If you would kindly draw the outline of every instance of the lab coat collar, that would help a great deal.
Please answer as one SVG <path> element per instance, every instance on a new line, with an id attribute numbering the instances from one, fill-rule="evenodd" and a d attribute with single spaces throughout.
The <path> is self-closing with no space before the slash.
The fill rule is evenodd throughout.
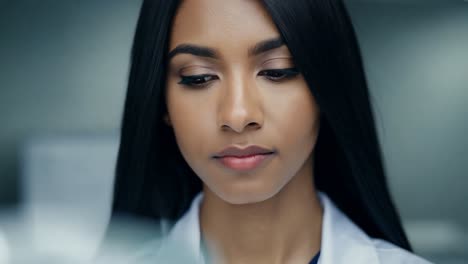
<path id="1" fill-rule="evenodd" d="M 324 210 L 322 225 L 322 232 L 320 256 L 318 264 L 341 264 L 353 262 L 354 263 L 371 263 L 376 264 L 380 263 L 375 247 L 370 237 L 349 219 L 344 213 L 339 210 L 325 193 L 319 192 L 319 198 Z M 174 226 L 169 233 L 167 239 L 158 250 L 157 254 L 158 263 L 182 263 L 187 260 L 193 263 L 205 264 L 201 247 L 201 238 L 199 218 L 199 208 L 203 197 L 203 193 L 199 192 L 192 201 L 191 207 L 184 215 Z M 179 261 L 174 261 L 175 257 Z"/>
<path id="2" fill-rule="evenodd" d="M 319 192 L 319 197 L 324 209 L 322 229 L 321 250 L 321 255 L 318 263 L 322 264 L 361 263 L 380 263 L 377 252 L 371 239 L 368 235 L 355 224 L 340 210 L 336 206 L 332 201 L 325 193 Z"/>

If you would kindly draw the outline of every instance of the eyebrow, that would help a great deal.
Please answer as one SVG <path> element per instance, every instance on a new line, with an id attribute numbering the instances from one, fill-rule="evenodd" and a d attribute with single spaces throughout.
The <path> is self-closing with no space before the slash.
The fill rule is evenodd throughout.
<path id="1" fill-rule="evenodd" d="M 209 47 L 196 45 L 192 44 L 180 44 L 175 48 L 171 51 L 170 51 L 168 55 L 168 59 L 170 60 L 177 55 L 182 54 L 190 54 L 195 56 L 211 58 L 215 59 L 219 59 L 219 52 L 215 49 Z M 269 39 L 259 42 L 252 47 L 248 51 L 248 56 L 256 56 L 260 54 L 280 47 L 285 44 L 281 37 L 277 37 L 275 38 Z"/>

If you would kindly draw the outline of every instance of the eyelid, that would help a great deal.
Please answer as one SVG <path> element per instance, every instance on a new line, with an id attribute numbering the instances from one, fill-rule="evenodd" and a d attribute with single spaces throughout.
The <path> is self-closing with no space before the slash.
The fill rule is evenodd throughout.
<path id="1" fill-rule="evenodd" d="M 257 73 L 257 75 L 274 82 L 279 82 L 286 81 L 300 74 L 300 72 L 294 65 L 289 67 L 272 67 L 261 70 Z M 178 74 L 181 79 L 178 83 L 184 86 L 201 88 L 209 86 L 213 81 L 221 79 L 217 74 L 205 73 L 199 74 Z M 202 80 L 199 84 L 195 82 Z M 278 76 L 274 76 L 275 74 L 279 74 L 279 78 Z"/>
<path id="2" fill-rule="evenodd" d="M 274 69 L 266 69 L 259 72 L 259 76 L 261 76 L 271 81 L 275 82 L 279 82 L 286 81 L 295 77 L 300 74 L 300 71 L 295 67 L 288 67 L 290 68 Z M 280 73 L 282 77 L 273 77 L 268 74 L 265 74 L 269 72 L 278 73 Z"/>
<path id="3" fill-rule="evenodd" d="M 292 62 L 293 58 L 289 56 L 287 57 L 277 57 L 268 59 L 262 62 L 263 63 L 259 66 L 261 67 L 265 67 L 263 66 L 269 62 L 277 60 L 283 60 L 287 61 Z"/>
<path id="4" fill-rule="evenodd" d="M 196 75 L 182 75 L 178 76 L 182 79 L 178 82 L 178 84 L 189 87 L 195 88 L 202 88 L 207 86 L 211 84 L 212 82 L 213 81 L 218 79 L 220 78 L 216 75 L 212 74 L 198 74 Z M 201 78 L 206 78 L 209 77 L 210 79 L 202 83 L 198 84 L 191 83 L 190 84 L 190 80 L 194 81 L 193 80 Z M 189 80 L 188 84 L 184 82 L 188 80 Z"/>
<path id="5" fill-rule="evenodd" d="M 178 70 L 178 74 L 182 76 L 182 75 L 186 76 L 203 75 L 210 74 L 214 75 L 216 74 L 214 70 L 210 67 L 199 65 L 192 65 L 184 67 L 183 67 Z M 192 71 L 192 68 L 196 68 L 194 69 Z M 190 73 L 185 73 L 188 72 Z M 196 73 L 199 72 L 201 73 Z"/>

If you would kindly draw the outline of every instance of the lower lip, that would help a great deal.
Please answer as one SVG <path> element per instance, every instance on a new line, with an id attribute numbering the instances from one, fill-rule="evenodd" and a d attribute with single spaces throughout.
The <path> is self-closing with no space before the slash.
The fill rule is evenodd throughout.
<path id="1" fill-rule="evenodd" d="M 268 154 L 262 154 L 254 155 L 246 157 L 236 157 L 230 156 L 219 158 L 216 159 L 223 165 L 228 168 L 240 171 L 245 171 L 252 170 L 258 167 L 274 154 L 272 153 Z"/>

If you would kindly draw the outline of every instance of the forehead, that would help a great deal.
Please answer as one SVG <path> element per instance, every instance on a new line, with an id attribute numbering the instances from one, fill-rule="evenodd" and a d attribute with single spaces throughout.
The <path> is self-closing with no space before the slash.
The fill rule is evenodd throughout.
<path id="1" fill-rule="evenodd" d="M 182 43 L 193 43 L 223 49 L 221 48 L 233 50 L 237 48 L 243 48 L 251 45 L 259 41 L 279 36 L 279 33 L 272 20 L 260 1 L 256 0 L 184 0 L 176 13 L 171 33 L 170 44 L 170 50 Z"/>

